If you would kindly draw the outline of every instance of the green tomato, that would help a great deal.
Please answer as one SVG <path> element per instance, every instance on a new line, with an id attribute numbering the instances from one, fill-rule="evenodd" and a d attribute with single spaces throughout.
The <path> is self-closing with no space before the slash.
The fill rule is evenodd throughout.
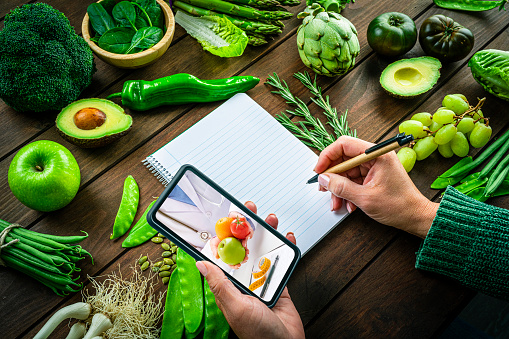
<path id="1" fill-rule="evenodd" d="M 70 203 L 77 193 L 80 185 L 80 169 L 74 157 L 68 149 L 61 145 L 55 142 L 47 140 L 40 140 L 31 143 L 23 147 L 14 157 L 9 167 L 8 174 L 8 182 L 11 190 L 16 198 L 28 207 L 38 211 L 47 212 L 59 209 Z"/>
<path id="2" fill-rule="evenodd" d="M 389 56 L 397 56 L 402 55 L 412 49 L 417 40 L 417 30 L 414 21 L 408 16 L 402 13 L 394 12 L 389 12 L 380 15 L 371 21 L 368 27 L 367 34 L 368 43 L 374 51 L 382 55 Z"/>

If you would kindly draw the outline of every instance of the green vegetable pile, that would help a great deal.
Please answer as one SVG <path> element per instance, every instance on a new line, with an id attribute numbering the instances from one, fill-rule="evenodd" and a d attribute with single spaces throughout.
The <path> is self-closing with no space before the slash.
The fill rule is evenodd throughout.
<path id="1" fill-rule="evenodd" d="M 76 263 L 85 258 L 84 255 L 88 255 L 93 260 L 91 255 L 79 245 L 72 245 L 80 242 L 88 237 L 87 234 L 80 236 L 58 236 L 40 233 L 25 229 L 16 224 L 11 224 L 0 219 L 0 239 L 1 245 L 0 264 L 4 266 L 11 267 L 35 279 L 48 287 L 58 295 L 63 296 L 67 295 L 71 292 L 77 292 L 82 289 L 82 284 L 75 281 L 80 277 L 73 277 L 74 272 L 78 272 L 81 270 L 76 267 Z"/>
<path id="2" fill-rule="evenodd" d="M 509 131 L 506 131 L 499 139 L 494 142 L 487 148 L 474 160 L 470 157 L 464 158 L 448 170 L 442 174 L 432 183 L 431 188 L 436 189 L 441 189 L 459 182 L 462 183 L 456 187 L 459 191 L 479 201 L 485 201 L 491 197 L 500 196 L 509 194 Z M 470 172 L 490 157 L 494 153 L 495 153 L 488 163 L 484 166 L 482 170 L 469 175 Z"/>
<path id="3" fill-rule="evenodd" d="M 91 39 L 98 44 L 100 48 L 112 53 L 121 54 L 131 54 L 140 52 L 153 46 L 159 42 L 163 37 L 164 19 L 161 7 L 157 4 L 156 0 L 148 0 L 122 1 L 116 4 L 114 0 L 107 0 L 100 3 L 94 3 L 90 5 L 87 10 L 95 36 Z"/>
<path id="4" fill-rule="evenodd" d="M 184 333 L 186 338 L 194 338 L 203 331 L 203 338 L 215 338 L 217 339 L 228 338 L 229 330 L 229 326 L 224 316 L 218 307 L 215 302 L 215 298 L 206 280 L 202 280 L 201 274 L 196 267 L 196 261 L 184 251 L 179 248 L 177 251 L 177 268 L 172 274 L 169 283 L 160 339 L 181 338 Z"/>
<path id="5" fill-rule="evenodd" d="M 91 82 L 95 68 L 92 52 L 85 40 L 77 35 L 65 15 L 45 3 L 35 3 L 21 6 L 7 14 L 4 21 L 4 28 L 0 33 L 0 96 L 6 104 L 18 111 L 36 111 L 59 110 L 76 100 L 80 94 Z"/>
<path id="6" fill-rule="evenodd" d="M 273 35 L 281 33 L 285 25 L 280 21 L 291 18 L 293 15 L 281 6 L 295 6 L 300 4 L 300 0 L 233 0 L 229 1 L 217 0 L 208 1 L 204 0 L 180 0 L 173 3 L 174 8 L 195 16 L 202 16 L 213 17 L 217 19 L 227 19 L 247 35 L 248 44 L 255 46 L 267 44 Z"/>

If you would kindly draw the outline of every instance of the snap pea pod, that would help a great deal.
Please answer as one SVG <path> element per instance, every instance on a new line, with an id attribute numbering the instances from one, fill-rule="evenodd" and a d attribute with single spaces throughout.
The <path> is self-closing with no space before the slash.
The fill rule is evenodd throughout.
<path id="1" fill-rule="evenodd" d="M 504 143 L 493 157 L 486 165 L 482 170 L 479 175 L 480 178 L 488 176 L 488 173 L 495 168 L 495 166 L 499 163 L 502 158 L 509 150 L 509 139 Z"/>
<path id="2" fill-rule="evenodd" d="M 465 194 L 468 196 L 472 198 L 481 202 L 483 202 L 487 200 L 488 198 L 484 196 L 484 193 L 485 187 L 479 187 Z"/>
<path id="3" fill-rule="evenodd" d="M 492 154 L 504 144 L 509 138 L 509 129 L 497 140 L 494 142 L 479 155 L 475 160 L 468 164 L 463 167 L 456 169 L 454 172 L 450 173 L 446 176 L 445 173 L 440 176 L 444 177 L 451 177 L 460 176 L 466 174 L 471 170 L 479 165 L 483 162 Z"/>
<path id="4" fill-rule="evenodd" d="M 203 293 L 201 275 L 196 266 L 196 261 L 189 255 L 178 247 L 177 254 L 177 269 L 179 274 L 182 298 L 182 304 L 184 319 L 184 323 L 186 330 L 190 333 L 196 332 L 200 326 L 202 321 L 204 305 L 203 304 Z"/>
<path id="5" fill-rule="evenodd" d="M 137 184 L 133 177 L 130 175 L 125 179 L 121 203 L 114 222 L 113 229 L 110 239 L 115 239 L 122 236 L 127 232 L 131 225 L 134 219 L 137 210 L 139 199 L 139 189 Z"/>
<path id="6" fill-rule="evenodd" d="M 163 339 L 168 339 L 181 338 L 184 330 L 184 322 L 182 306 L 182 298 L 179 274 L 178 270 L 176 270 L 171 274 L 165 303 L 165 307 L 160 338 Z"/>
<path id="7" fill-rule="evenodd" d="M 129 247 L 134 247 L 140 245 L 149 240 L 158 233 L 158 232 L 149 225 L 146 217 L 149 211 L 155 203 L 157 201 L 153 201 L 147 208 L 144 213 L 133 227 L 126 238 L 122 243 L 122 247 L 126 248 Z"/>
<path id="8" fill-rule="evenodd" d="M 487 182 L 485 191 L 484 192 L 484 196 L 489 197 L 493 195 L 493 194 L 502 183 L 506 177 L 509 173 L 509 153 L 497 166 Z"/>
<path id="9" fill-rule="evenodd" d="M 471 0 L 434 0 L 434 2 L 437 6 L 448 9 L 470 11 L 484 11 L 493 9 L 499 6 L 499 10 L 505 9 L 504 7 L 507 0 L 495 1 Z"/>
<path id="10" fill-rule="evenodd" d="M 205 311 L 205 317 L 204 332 L 203 339 L 224 339 L 228 338 L 229 332 L 230 327 L 224 316 L 222 312 L 218 307 L 215 301 L 215 297 L 211 290 L 209 285 L 206 279 L 204 279 L 203 287 L 204 289 Z"/>
<path id="11" fill-rule="evenodd" d="M 473 158 L 469 156 L 462 159 L 441 175 L 431 184 L 431 189 L 441 189 L 445 188 L 449 185 L 453 185 L 460 181 L 463 177 L 449 177 L 449 174 L 457 170 L 458 169 L 468 165 L 473 162 Z"/>
<path id="12" fill-rule="evenodd" d="M 204 326 L 204 321 L 202 318 L 202 323 L 201 321 L 200 325 L 196 331 L 192 332 L 189 332 L 186 328 L 185 331 L 185 338 L 188 339 L 193 339 L 199 335 L 203 330 Z"/>
<path id="13" fill-rule="evenodd" d="M 485 178 L 479 179 L 475 179 L 462 183 L 462 184 L 455 187 L 458 191 L 465 194 L 477 188 L 483 186 L 487 181 L 488 183 L 488 179 L 486 176 Z"/>

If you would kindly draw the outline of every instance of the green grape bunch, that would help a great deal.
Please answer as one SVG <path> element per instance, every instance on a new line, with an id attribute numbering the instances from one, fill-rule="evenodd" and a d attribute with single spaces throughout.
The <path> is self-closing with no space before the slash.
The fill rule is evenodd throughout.
<path id="1" fill-rule="evenodd" d="M 489 125 L 489 118 L 484 117 L 481 108 L 486 98 L 480 99 L 476 106 L 469 105 L 467 98 L 461 94 L 450 94 L 445 96 L 442 102 L 442 107 L 438 108 L 434 114 L 423 112 L 414 114 L 410 120 L 403 121 L 399 126 L 399 132 L 414 135 L 414 141 L 407 147 L 401 148 L 397 154 L 406 171 L 410 172 L 414 166 L 416 161 L 424 160 L 437 150 L 444 158 L 449 158 L 455 155 L 461 157 L 467 156 L 471 147 L 480 148 L 486 145 L 492 136 L 492 129 Z"/>

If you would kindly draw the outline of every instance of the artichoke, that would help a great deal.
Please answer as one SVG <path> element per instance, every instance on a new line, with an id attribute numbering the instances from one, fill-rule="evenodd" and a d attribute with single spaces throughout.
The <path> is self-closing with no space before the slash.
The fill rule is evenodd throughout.
<path id="1" fill-rule="evenodd" d="M 482 50 L 474 54 L 468 63 L 474 78 L 477 82 L 483 86 L 486 91 L 502 99 L 509 101 L 509 52 L 499 50 L 490 49 L 486 50 Z"/>
<path id="2" fill-rule="evenodd" d="M 325 75 L 330 77 L 342 75 L 352 69 L 355 63 L 355 57 L 359 54 L 360 48 L 356 30 L 351 22 L 339 14 L 334 12 L 326 12 L 319 4 L 314 4 L 298 15 L 299 18 L 304 18 L 303 22 L 299 28 L 297 34 L 297 42 L 299 54 L 304 64 L 318 74 Z"/>

